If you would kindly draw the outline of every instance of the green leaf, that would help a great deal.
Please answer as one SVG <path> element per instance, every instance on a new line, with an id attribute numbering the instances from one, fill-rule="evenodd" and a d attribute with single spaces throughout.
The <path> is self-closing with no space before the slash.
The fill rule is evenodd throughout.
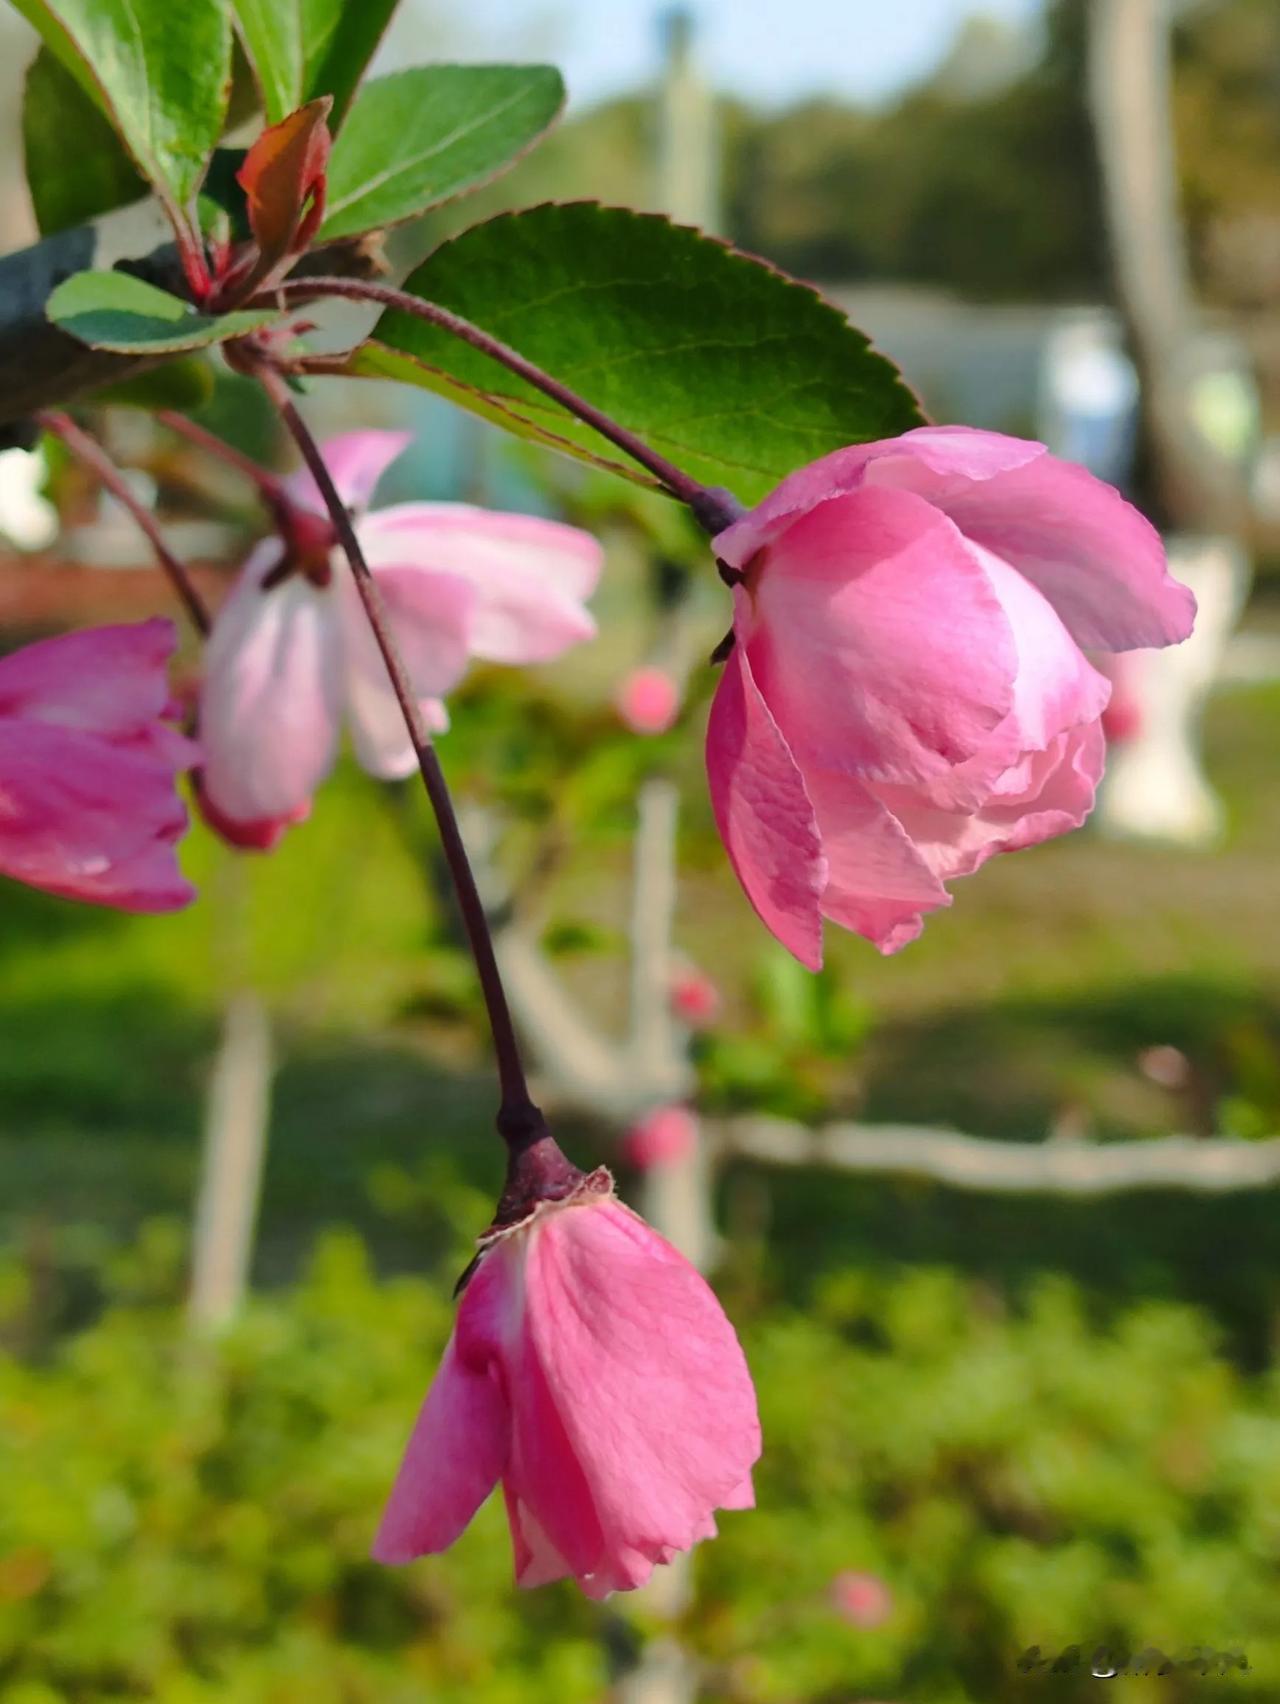
<path id="1" fill-rule="evenodd" d="M 565 91 L 559 74 L 553 67 L 438 65 L 407 70 L 374 80 L 359 93 L 331 157 L 326 214 L 320 240 L 355 234 L 412 218 L 443 201 L 480 186 L 511 166 L 552 124 L 561 110 Z"/>
<path id="2" fill-rule="evenodd" d="M 823 297 L 765 264 L 657 216 L 581 203 L 543 206 L 496 218 L 443 245 L 409 278 L 406 289 L 464 316 L 510 345 L 694 476 L 753 503 L 795 467 L 851 443 L 893 435 L 921 423 L 922 415 L 894 367 Z M 490 358 L 415 317 L 388 309 L 349 366 L 357 374 L 401 379 L 433 389 L 509 429 L 647 483 L 648 477 L 593 431 Z"/>
<path id="3" fill-rule="evenodd" d="M 186 302 L 134 276 L 122 272 L 85 271 L 68 278 L 50 296 L 46 310 L 48 318 L 61 329 L 92 347 L 139 355 L 195 350 L 265 327 L 281 317 L 275 309 L 243 310 L 216 316 L 201 313 Z"/>
<path id="4" fill-rule="evenodd" d="M 275 123 L 312 98 L 326 93 L 334 98 L 332 125 L 336 133 L 366 66 L 396 8 L 398 0 L 233 0 L 242 39 L 258 80 L 268 123 Z"/>
<path id="5" fill-rule="evenodd" d="M 231 30 L 228 0 L 13 0 L 16 7 L 35 26 L 58 59 L 111 122 L 142 174 L 171 209 L 185 209 L 197 190 L 220 133 L 228 99 L 231 70 Z M 72 129 L 61 138 L 68 156 L 78 163 L 86 151 L 83 138 Z"/>
<path id="6" fill-rule="evenodd" d="M 147 187 L 108 120 L 72 76 L 46 46 L 41 46 L 27 72 L 22 119 L 26 175 L 37 226 L 43 237 L 83 223 L 147 195 Z"/>
<path id="7" fill-rule="evenodd" d="M 165 409 L 190 412 L 207 404 L 214 392 L 215 376 L 207 358 L 199 353 L 169 361 L 93 391 L 87 400 L 96 405 L 128 406 L 151 411 Z"/>

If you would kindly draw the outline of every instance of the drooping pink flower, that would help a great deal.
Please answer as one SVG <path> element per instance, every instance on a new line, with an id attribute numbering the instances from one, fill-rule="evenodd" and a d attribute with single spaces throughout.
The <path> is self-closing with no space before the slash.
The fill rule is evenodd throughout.
<path id="1" fill-rule="evenodd" d="M 635 1121 L 624 1133 L 620 1146 L 624 1162 L 638 1170 L 647 1170 L 659 1166 L 673 1164 L 687 1157 L 697 1145 L 699 1128 L 696 1114 L 686 1105 L 672 1104 L 654 1108 Z"/>
<path id="2" fill-rule="evenodd" d="M 673 724 L 679 712 L 680 704 L 679 687 L 669 671 L 654 665 L 634 669 L 624 676 L 615 695 L 614 703 L 621 720 L 633 732 L 645 735 L 656 735 L 667 731 Z"/>
<path id="3" fill-rule="evenodd" d="M 594 1173 L 563 1203 L 542 1202 L 523 1223 L 489 1240 L 461 1300 L 456 1326 L 414 1430 L 373 1548 L 376 1559 L 397 1565 L 451 1546 L 498 1481 L 502 1482 L 514 1548 L 517 1582 L 527 1588 L 572 1575 L 591 1598 L 642 1585 L 657 1565 L 715 1533 L 714 1510 L 753 1507 L 751 1469 L 759 1454 L 760 1434 L 752 1382 L 736 1335 L 706 1282 L 669 1244 L 614 1198 L 608 1173 Z"/>
<path id="4" fill-rule="evenodd" d="M 741 578 L 734 591 L 734 643 L 713 702 L 706 749 L 712 801 L 722 839 L 747 896 L 767 926 L 804 964 L 819 967 L 824 919 L 863 935 L 887 953 L 919 934 L 924 914 L 951 901 L 944 882 L 972 872 L 994 853 L 1027 847 L 1079 825 L 1090 810 L 1104 759 L 1100 717 L 1110 689 L 1082 650 L 1118 651 L 1177 643 L 1191 632 L 1195 600 L 1169 576 L 1159 535 L 1115 490 L 1030 442 L 961 427 L 925 427 L 891 440 L 851 447 L 801 469 L 713 541 L 717 557 Z"/>
<path id="5" fill-rule="evenodd" d="M 845 1570 L 836 1575 L 831 1584 L 831 1601 L 838 1614 L 852 1625 L 868 1630 L 881 1626 L 889 1617 L 893 1608 L 892 1596 L 884 1581 L 877 1576 L 863 1571 Z"/>
<path id="6" fill-rule="evenodd" d="M 199 794 L 211 823 L 239 845 L 266 848 L 308 811 L 312 795 L 333 764 L 344 722 L 363 767 L 382 779 L 403 778 L 416 766 L 414 752 L 346 562 L 318 526 L 319 548 L 287 565 L 282 541 L 266 540 L 252 552 L 213 626 L 200 702 L 200 733 L 205 756 Z M 343 501 L 358 515 L 357 534 L 387 607 L 428 725 L 437 732 L 448 725 L 441 697 L 460 682 L 470 657 L 508 664 L 544 662 L 594 634 L 594 623 L 584 605 L 600 573 L 601 549 L 590 534 L 537 517 L 491 512 L 461 504 L 413 502 L 364 513 L 380 476 L 409 443 L 407 434 L 363 430 L 330 440 L 323 451 Z M 302 472 L 288 483 L 292 500 L 319 521 L 325 512 L 311 475 Z"/>
<path id="7" fill-rule="evenodd" d="M 87 629 L 35 643 L 0 659 L 0 872 L 51 893 L 136 912 L 163 912 L 184 906 L 196 896 L 178 868 L 174 847 L 188 821 L 175 787 L 175 775 L 195 762 L 196 748 L 172 726 L 168 663 L 177 642 L 173 622 L 158 618 L 139 623 Z"/>

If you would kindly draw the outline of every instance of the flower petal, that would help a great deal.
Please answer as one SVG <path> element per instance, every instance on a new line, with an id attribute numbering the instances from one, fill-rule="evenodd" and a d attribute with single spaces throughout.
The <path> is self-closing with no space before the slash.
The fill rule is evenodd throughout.
<path id="1" fill-rule="evenodd" d="M 606 1545 L 600 1563 L 584 1586 L 592 1595 L 642 1584 L 653 1566 L 708 1534 L 708 1516 L 728 1498 L 742 1499 L 744 1481 L 760 1452 L 760 1432 L 752 1383 L 737 1338 L 705 1280 L 666 1242 L 616 1200 L 600 1198 L 547 1213 L 531 1228 L 525 1269 L 527 1330 L 575 1456 L 584 1470 Z"/>
<path id="2" fill-rule="evenodd" d="M 498 1346 L 505 1327 L 504 1317 L 513 1305 L 507 1267 L 490 1255 L 484 1258 L 463 1295 L 457 1325 L 419 1415 L 373 1545 L 374 1559 L 396 1565 L 448 1548 L 461 1534 L 504 1472 L 508 1458 L 510 1418 L 498 1360 Z"/>
<path id="3" fill-rule="evenodd" d="M 159 912 L 180 908 L 196 896 L 179 869 L 172 845 L 186 828 L 187 814 L 174 788 L 171 768 L 143 750 L 135 750 L 87 732 L 24 719 L 0 719 L 0 872 L 53 893 L 139 912 Z"/>
<path id="4" fill-rule="evenodd" d="M 489 661 L 508 664 L 536 663 L 554 659 L 570 646 L 593 637 L 597 627 L 582 602 L 595 589 L 602 562 L 602 548 L 590 534 L 573 527 L 532 516 L 495 512 L 460 504 L 418 503 L 390 507 L 367 518 L 360 531 L 371 565 L 394 562 L 441 570 L 470 581 L 476 594 L 470 633 L 471 654 Z"/>
<path id="5" fill-rule="evenodd" d="M 997 853 L 1023 849 L 1081 826 L 1092 808 L 1105 757 L 1105 739 L 1098 720 L 1058 734 L 1044 750 L 1023 755 L 1008 771 L 982 807 L 971 814 L 934 809 L 908 788 L 880 787 L 876 792 L 898 818 L 925 861 L 942 881 L 970 874 Z"/>
<path id="6" fill-rule="evenodd" d="M 208 645 L 199 714 L 200 737 L 205 756 L 201 785 L 220 816 L 247 824 L 302 812 L 333 761 L 338 741 L 342 683 L 342 648 L 334 590 L 319 590 L 297 574 L 264 592 L 261 581 L 279 559 L 279 545 L 269 540 L 252 553 L 233 592 L 218 613 Z"/>
<path id="7" fill-rule="evenodd" d="M 174 622 L 160 617 L 137 623 L 88 628 L 32 643 L 0 659 L 0 716 L 26 716 L 57 725 L 82 728 L 104 735 L 132 735 L 148 731 L 169 709 L 168 663 L 178 642 Z"/>
<path id="8" fill-rule="evenodd" d="M 805 774 L 805 785 L 812 799 L 829 875 L 820 903 L 823 917 L 870 940 L 884 953 L 894 952 L 921 933 L 923 913 L 951 904 L 950 897 L 890 811 L 855 776 L 810 768 Z"/>
<path id="9" fill-rule="evenodd" d="M 367 508 L 383 474 L 413 440 L 410 432 L 366 429 L 338 435 L 326 440 L 321 447 L 323 458 L 341 498 L 348 508 L 360 512 Z M 327 508 L 310 471 L 303 467 L 285 481 L 288 494 L 296 502 L 318 513 L 327 514 Z"/>
<path id="10" fill-rule="evenodd" d="M 931 505 L 905 492 L 864 489 L 831 499 L 795 521 L 758 561 L 751 595 L 739 590 L 735 623 L 740 643 L 746 638 L 758 684 L 800 766 L 851 771 L 867 778 L 910 781 L 941 775 L 976 752 L 1012 707 L 1017 655 L 1012 631 L 990 580 L 955 527 Z"/>
<path id="11" fill-rule="evenodd" d="M 711 801 L 720 837 L 743 890 L 767 928 L 805 965 L 816 970 L 821 964 L 821 920 L 818 903 L 828 874 L 813 808 L 794 758 L 755 683 L 743 646 L 737 645 L 729 657 L 712 703 L 707 732 L 706 761 Z"/>
<path id="12" fill-rule="evenodd" d="M 1050 455 L 1043 446 L 967 428 L 923 428 L 898 439 L 898 449 L 869 458 L 865 480 L 915 491 L 946 512 L 966 536 L 1010 563 L 1048 598 L 1079 646 L 1114 651 L 1178 643 L 1190 634 L 1195 616 L 1195 596 L 1170 576 L 1159 534 L 1116 490 L 1081 467 Z"/>
<path id="13" fill-rule="evenodd" d="M 452 689 L 464 674 L 468 658 L 468 631 L 475 599 L 474 588 L 458 576 L 411 567 L 386 566 L 373 571 L 428 728 L 437 733 L 448 725 L 439 695 Z M 382 779 L 400 779 L 414 771 L 417 758 L 384 663 L 356 588 L 344 566 L 335 591 L 342 604 L 346 708 L 357 756 L 364 769 Z"/>

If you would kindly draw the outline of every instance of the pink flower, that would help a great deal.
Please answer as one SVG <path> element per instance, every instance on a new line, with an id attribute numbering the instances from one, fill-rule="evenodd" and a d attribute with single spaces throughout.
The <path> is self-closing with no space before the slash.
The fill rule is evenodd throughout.
<path id="1" fill-rule="evenodd" d="M 688 1156 L 696 1146 L 698 1139 L 698 1120 L 692 1110 L 682 1105 L 674 1104 L 654 1108 L 630 1126 L 622 1138 L 621 1151 L 625 1162 L 637 1170 L 646 1170 L 658 1166 L 672 1164 Z"/>
<path id="2" fill-rule="evenodd" d="M 195 761 L 196 749 L 165 719 L 172 712 L 166 666 L 177 642 L 173 622 L 159 618 L 140 623 L 88 629 L 32 644 L 0 660 L 0 872 L 58 895 L 139 912 L 161 912 L 185 906 L 196 896 L 178 868 L 174 847 L 188 820 L 175 788 L 175 774 Z"/>
<path id="3" fill-rule="evenodd" d="M 928 428 L 838 452 L 798 471 L 713 541 L 718 559 L 737 574 L 733 646 L 711 710 L 706 754 L 712 801 L 721 836 L 746 894 L 768 928 L 808 967 L 820 966 L 824 918 L 894 952 L 921 932 L 923 914 L 951 902 L 944 882 L 971 872 L 995 853 L 1026 847 L 1080 825 L 1091 807 L 1104 756 L 1100 717 L 1110 690 L 1081 648 L 1115 651 L 1177 643 L 1191 631 L 1195 600 L 1168 575 L 1159 536 L 1113 489 L 1032 443 L 969 428 Z"/>
<path id="4" fill-rule="evenodd" d="M 679 688 L 669 671 L 656 666 L 647 666 L 632 670 L 622 680 L 615 696 L 615 707 L 622 721 L 633 733 L 655 735 L 667 731 L 673 724 L 679 712 L 680 698 Z"/>
<path id="5" fill-rule="evenodd" d="M 879 1577 L 866 1572 L 847 1570 L 837 1574 L 832 1582 L 831 1595 L 834 1608 L 849 1623 L 863 1629 L 873 1629 L 883 1624 L 892 1613 L 893 1601 L 887 1586 Z"/>
<path id="6" fill-rule="evenodd" d="M 254 549 L 213 626 L 200 705 L 200 729 L 205 758 L 200 790 L 210 820 L 239 845 L 270 846 L 288 824 L 306 815 L 313 792 L 333 764 L 343 723 L 349 726 L 358 759 L 369 772 L 384 779 L 403 778 L 415 768 L 415 755 L 344 558 L 332 551 L 319 493 L 305 472 L 290 480 L 291 497 L 314 519 L 318 545 L 281 575 L 286 546 L 275 538 Z M 406 434 L 363 430 L 328 441 L 324 453 L 344 501 L 360 515 L 357 533 L 386 604 L 429 726 L 438 731 L 448 725 L 441 697 L 459 682 L 471 657 L 504 664 L 548 661 L 596 631 L 584 604 L 598 578 L 602 552 L 594 539 L 577 529 L 534 517 L 490 512 L 462 504 L 412 503 L 363 514 L 381 474 L 409 442 Z"/>
<path id="7" fill-rule="evenodd" d="M 675 968 L 670 983 L 670 1001 L 673 1012 L 690 1030 L 699 1031 L 711 1027 L 720 1016 L 723 1000 L 719 987 L 707 973 L 695 965 L 682 960 Z"/>
<path id="8" fill-rule="evenodd" d="M 375 1558 L 400 1564 L 451 1546 L 498 1481 L 502 1480 L 520 1585 L 528 1588 L 572 1574 L 591 1598 L 644 1584 L 654 1567 L 716 1532 L 714 1510 L 753 1507 L 750 1469 L 760 1453 L 760 1434 L 752 1382 L 734 1332 L 705 1281 L 672 1247 L 614 1198 L 608 1173 L 595 1173 L 563 1204 L 542 1203 L 523 1223 L 488 1240 L 462 1300 L 453 1336 L 417 1422 L 375 1542 Z"/>

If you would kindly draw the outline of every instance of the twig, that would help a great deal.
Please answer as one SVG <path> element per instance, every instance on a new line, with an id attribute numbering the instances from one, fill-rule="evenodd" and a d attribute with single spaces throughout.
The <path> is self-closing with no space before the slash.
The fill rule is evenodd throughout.
<path id="1" fill-rule="evenodd" d="M 275 505 L 281 493 L 282 482 L 274 473 L 260 467 L 248 456 L 232 445 L 180 413 L 166 410 L 157 413 L 156 419 L 171 431 L 183 437 L 207 453 L 239 471 L 254 484 L 271 505 Z"/>
<path id="2" fill-rule="evenodd" d="M 450 310 L 393 287 L 364 280 L 316 277 L 286 280 L 272 293 L 285 301 L 295 296 L 308 301 L 325 296 L 377 303 L 418 318 L 446 332 L 495 360 L 592 428 L 652 474 L 670 495 L 687 505 L 704 529 L 712 535 L 722 530 L 742 513 L 741 507 L 728 491 L 703 486 L 614 420 L 500 340 Z"/>
<path id="3" fill-rule="evenodd" d="M 1264 1187 L 1280 1182 L 1280 1137 L 1255 1142 L 1222 1138 L 1205 1140 L 1181 1135 L 1100 1145 L 1062 1139 L 1023 1144 L 912 1126 L 835 1124 L 813 1129 L 789 1121 L 766 1118 L 729 1118 L 711 1126 L 717 1154 L 770 1164 L 823 1167 L 857 1173 L 922 1177 L 967 1191 L 998 1193 L 1040 1193 L 1086 1197 L 1138 1189 L 1173 1189 L 1218 1193 Z"/>
<path id="4" fill-rule="evenodd" d="M 119 470 L 96 441 L 63 412 L 42 410 L 36 417 L 38 424 L 46 431 L 59 438 L 76 457 L 94 473 L 104 487 L 127 510 L 147 539 L 198 632 L 207 638 L 212 624 L 209 612 L 183 565 L 171 551 L 153 514 L 135 495 Z"/>
<path id="5" fill-rule="evenodd" d="M 434 813 L 481 986 L 493 1038 L 501 1090 L 498 1130 L 513 1149 L 545 1127 L 530 1095 L 486 917 L 445 780 L 379 590 L 367 564 L 354 527 L 314 437 L 298 413 L 282 376 L 263 360 L 253 369 L 295 442 L 321 494 L 349 565 L 417 755 L 419 769 Z"/>

